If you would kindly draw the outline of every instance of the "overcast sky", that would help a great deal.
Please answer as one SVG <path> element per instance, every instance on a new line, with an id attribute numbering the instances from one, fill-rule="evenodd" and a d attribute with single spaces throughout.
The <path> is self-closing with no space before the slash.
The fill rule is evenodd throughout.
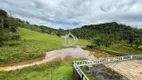
<path id="1" fill-rule="evenodd" d="M 28 21 L 33 24 L 45 25 L 49 27 L 56 28 L 70 29 L 72 28 L 81 27 L 82 25 L 91 24 L 95 24 L 107 22 L 116 22 L 125 24 L 130 25 L 134 27 L 142 28 L 142 0 L 0 0 L 0 9 L 6 10 L 12 16 Z"/>

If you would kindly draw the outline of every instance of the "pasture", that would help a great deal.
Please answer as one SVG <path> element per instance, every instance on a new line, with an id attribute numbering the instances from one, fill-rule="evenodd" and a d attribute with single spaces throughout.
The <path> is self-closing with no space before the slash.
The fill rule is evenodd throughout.
<path id="1" fill-rule="evenodd" d="M 6 44 L 4 46 L 0 47 L 0 64 L 1 66 L 7 64 L 29 60 L 42 57 L 45 56 L 45 52 L 57 49 L 65 48 L 62 45 L 63 38 L 61 38 L 55 35 L 49 35 L 47 34 L 34 31 L 23 28 L 18 28 L 17 33 L 21 36 L 21 40 L 17 41 L 7 41 L 9 42 L 5 41 L 4 43 Z M 78 45 L 86 45 L 90 43 L 86 40 L 82 40 L 80 38 L 77 44 Z"/>

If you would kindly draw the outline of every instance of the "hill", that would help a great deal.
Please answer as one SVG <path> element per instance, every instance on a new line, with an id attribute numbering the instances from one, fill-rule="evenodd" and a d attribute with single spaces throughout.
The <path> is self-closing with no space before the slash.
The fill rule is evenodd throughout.
<path id="1" fill-rule="evenodd" d="M 5 11 L 1 10 L 0 11 L 0 46 L 3 46 L 1 47 L 0 48 L 0 65 L 8 63 L 18 62 L 30 59 L 32 59 L 44 56 L 44 52 L 49 51 L 54 49 L 58 49 L 63 47 L 62 44 L 63 39 L 59 37 L 62 35 L 64 35 L 70 32 L 72 33 L 80 39 L 78 43 L 80 45 L 85 45 L 89 44 L 87 40 L 89 40 L 91 44 L 93 47 L 101 49 L 105 47 L 106 48 L 112 49 L 116 51 L 120 51 L 120 49 L 122 53 L 126 52 L 126 48 L 123 52 L 122 50 L 123 46 L 126 47 L 123 45 L 127 45 L 127 52 L 128 52 L 130 48 L 138 50 L 138 54 L 141 50 L 142 40 L 142 31 L 141 29 L 133 28 L 133 27 L 122 24 L 121 24 L 114 22 L 99 24 L 97 24 L 85 25 L 79 28 L 71 29 L 67 30 L 59 29 L 55 29 L 44 26 L 33 25 L 26 21 L 23 21 L 19 19 L 8 16 L 8 15 Z M 88 39 L 86 40 L 80 40 L 82 39 Z M 113 47 L 114 45 L 115 47 L 115 48 Z M 117 49 L 120 48 L 119 50 Z"/>
<path id="2" fill-rule="evenodd" d="M 17 34 L 21 36 L 21 40 L 13 41 L 5 41 L 3 47 L 0 47 L 0 65 L 6 64 L 9 63 L 18 62 L 26 60 L 34 59 L 35 58 L 39 58 L 45 55 L 45 52 L 52 50 L 57 49 L 63 48 L 62 44 L 63 40 L 63 38 L 61 38 L 55 35 L 50 35 L 43 33 L 38 32 L 19 27 L 17 30 Z M 81 38 L 77 44 L 78 45 L 85 45 L 89 44 L 87 40 L 81 40 Z"/>
<path id="3" fill-rule="evenodd" d="M 94 24 L 90 25 L 87 25 L 83 26 L 80 28 L 78 28 L 70 30 L 73 34 L 74 33 L 77 37 L 85 39 L 89 39 L 92 43 L 96 43 L 97 46 L 102 46 L 100 45 L 107 47 L 109 47 L 113 44 L 117 44 L 122 42 L 120 41 L 125 41 L 126 43 L 132 45 L 130 46 L 136 45 L 137 49 L 141 43 L 142 45 L 142 33 L 140 29 L 134 28 L 133 27 L 122 24 L 121 24 L 114 22 L 110 22 L 112 23 L 107 23 L 92 25 Z"/>
<path id="4" fill-rule="evenodd" d="M 122 24 L 117 23 L 115 22 L 111 22 L 107 23 L 97 24 L 85 25 L 80 28 L 71 29 L 67 30 L 59 29 L 54 29 L 46 26 L 40 25 L 42 26 L 37 25 L 33 25 L 26 21 L 22 21 L 22 20 L 16 18 L 10 17 L 8 15 L 5 11 L 1 10 L 0 11 L 0 24 L 1 22 L 0 29 L 1 33 L 0 34 L 0 46 L 4 45 L 3 44 L 3 41 L 17 40 L 20 39 L 20 34 L 19 36 L 16 32 L 17 27 L 20 27 L 43 33 L 54 35 L 61 36 L 66 34 L 70 32 L 77 37 L 81 39 L 86 39 L 91 41 L 92 45 L 99 46 L 99 47 L 102 46 L 109 47 L 113 44 L 118 44 L 125 41 L 125 43 L 126 43 L 132 46 L 135 45 L 137 49 L 142 43 L 142 31 L 141 29 L 133 28 L 133 27 Z"/>
<path id="5" fill-rule="evenodd" d="M 133 27 L 122 24 L 120 24 L 115 22 L 111 22 L 109 23 L 97 24 L 85 25 L 79 28 L 71 29 L 67 30 L 59 29 L 55 29 L 44 26 L 40 26 L 34 25 L 30 27 L 26 27 L 26 28 L 37 31 L 45 33 L 59 36 L 67 34 L 69 32 L 73 33 L 76 36 L 81 39 L 85 39 L 90 40 L 91 43 L 94 43 L 98 45 L 96 46 L 101 46 L 101 45 L 106 47 L 110 47 L 113 44 L 117 44 L 125 41 L 126 43 L 132 45 L 130 46 L 136 45 L 136 49 L 137 48 L 142 44 L 142 31 L 141 29 L 133 28 Z M 23 27 L 25 28 L 24 25 Z"/>

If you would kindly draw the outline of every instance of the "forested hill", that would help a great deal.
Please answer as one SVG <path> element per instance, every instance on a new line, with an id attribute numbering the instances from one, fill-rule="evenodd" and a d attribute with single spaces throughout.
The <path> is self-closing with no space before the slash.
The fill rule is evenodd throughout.
<path id="1" fill-rule="evenodd" d="M 133 27 L 122 24 L 121 24 L 114 22 L 99 24 L 97 24 L 85 25 L 79 28 L 72 29 L 68 30 L 59 29 L 55 29 L 45 26 L 33 25 L 26 21 L 23 21 L 19 19 L 8 16 L 7 12 L 3 11 L 5 10 L 0 10 L 0 46 L 1 46 L 3 41 L 10 40 L 16 40 L 20 38 L 20 35 L 17 35 L 16 32 L 17 27 L 21 27 L 26 28 L 31 30 L 45 33 L 59 36 L 64 35 L 70 32 L 74 35 L 78 37 L 79 38 L 90 40 L 95 40 L 99 41 L 97 43 L 101 43 L 107 46 L 109 45 L 107 44 L 116 43 L 122 40 L 126 40 L 131 44 L 133 43 L 140 44 L 140 43 L 142 40 L 142 29 L 133 28 Z M 101 44 L 97 44 L 99 45 Z"/>
<path id="2" fill-rule="evenodd" d="M 123 39 L 127 39 L 129 34 L 129 36 L 137 36 L 137 32 L 138 33 L 141 31 L 135 28 L 130 27 L 132 26 L 126 26 L 128 25 L 121 24 L 114 22 L 109 22 L 111 23 L 107 23 L 92 25 L 87 25 L 80 27 L 82 28 L 77 28 L 70 31 L 77 35 L 79 38 L 84 38 L 89 39 L 93 37 L 93 36 L 96 37 L 98 35 L 103 34 L 107 35 L 105 34 L 109 34 L 113 36 L 119 35 L 117 36 L 119 36 Z"/>
<path id="3" fill-rule="evenodd" d="M 76 36 L 79 38 L 87 39 L 91 41 L 93 43 L 97 44 L 97 46 L 101 46 L 102 45 L 108 47 L 112 44 L 121 43 L 121 41 L 124 41 L 132 46 L 134 44 L 138 47 L 141 43 L 142 45 L 142 31 L 141 29 L 133 28 L 133 27 L 122 24 L 116 23 L 117 22 L 113 22 L 109 23 L 106 23 L 94 25 L 87 25 L 80 27 L 82 28 L 77 28 L 69 31 L 71 32 Z"/>

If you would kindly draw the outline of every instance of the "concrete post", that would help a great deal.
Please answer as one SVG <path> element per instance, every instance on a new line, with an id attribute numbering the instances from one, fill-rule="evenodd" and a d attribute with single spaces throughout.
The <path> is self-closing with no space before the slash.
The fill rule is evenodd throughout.
<path id="1" fill-rule="evenodd" d="M 130 55 L 132 61 L 133 57 L 131 54 L 131 57 Z"/>
<path id="2" fill-rule="evenodd" d="M 123 61 L 124 59 L 123 55 L 122 57 L 121 57 Z"/>

